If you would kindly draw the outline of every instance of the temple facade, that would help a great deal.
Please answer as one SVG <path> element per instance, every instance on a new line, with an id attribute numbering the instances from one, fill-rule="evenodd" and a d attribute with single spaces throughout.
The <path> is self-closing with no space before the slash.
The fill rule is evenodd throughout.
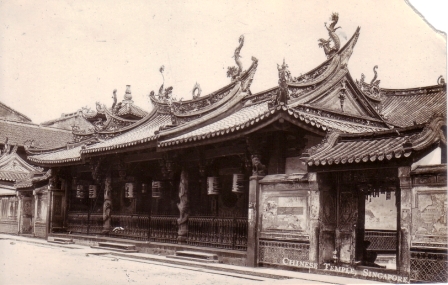
<path id="1" fill-rule="evenodd" d="M 244 69 L 239 58 L 245 37 L 240 37 L 234 55 L 236 65 L 228 68 L 229 84 L 207 95 L 202 95 L 200 84 L 195 84 L 190 101 L 178 101 L 173 94 L 173 87 L 165 87 L 164 81 L 157 93 L 153 91 L 148 95 L 154 108 L 148 113 L 133 103 L 131 87 L 127 86 L 122 102 L 118 103 L 115 90 L 111 107 L 98 103 L 95 110 L 83 109 L 80 115 L 87 124 L 73 126 L 71 139 L 62 147 L 25 145 L 28 162 L 40 168 L 42 178 L 29 178 L 18 189 L 34 189 L 33 196 L 38 196 L 34 212 L 46 226 L 46 237 L 69 237 L 76 240 L 125 239 L 143 252 L 169 254 L 185 249 L 216 254 L 221 262 L 251 267 L 264 266 L 322 274 L 349 276 L 393 283 L 426 282 L 447 282 L 447 266 L 446 107 L 446 84 L 442 76 L 435 85 L 405 89 L 381 88 L 375 65 L 373 78 L 369 84 L 362 75 L 358 81 L 352 78 L 347 66 L 360 35 L 360 27 L 343 46 L 335 32 L 338 15 L 333 13 L 332 22 L 327 28 L 330 39 L 318 42 L 328 58 L 322 64 L 298 77 L 292 75 L 285 61 L 278 65 L 278 85 L 254 95 L 250 89 L 259 61 L 253 56 L 251 66 Z"/>

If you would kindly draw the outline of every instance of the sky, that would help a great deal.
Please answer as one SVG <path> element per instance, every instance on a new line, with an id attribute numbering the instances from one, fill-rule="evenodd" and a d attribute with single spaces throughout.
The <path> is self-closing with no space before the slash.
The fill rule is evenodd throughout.
<path id="1" fill-rule="evenodd" d="M 148 95 L 152 89 L 157 92 L 163 80 L 158 68 L 164 65 L 165 86 L 174 86 L 173 93 L 178 99 L 189 100 L 195 82 L 200 84 L 204 96 L 230 83 L 226 75 L 227 67 L 236 65 L 232 57 L 240 36 L 244 34 L 245 40 L 241 53 L 244 70 L 250 66 L 252 55 L 259 59 L 259 65 L 251 89 L 253 94 L 277 85 L 277 64 L 285 59 L 293 76 L 299 76 L 325 61 L 324 51 L 318 47 L 317 39 L 329 37 L 324 25 L 334 11 L 339 13 L 338 32 L 342 46 L 352 36 L 357 27 L 361 27 L 360 36 L 348 66 L 353 78 L 359 79 L 363 72 L 368 83 L 373 77 L 373 66 L 378 65 L 378 78 L 383 88 L 404 88 L 435 85 L 440 74 L 446 78 L 446 35 L 436 32 L 403 0 L 328 1 L 266 0 L 253 1 L 231 0 L 212 1 L 110 0 L 58 0 L 52 1 L 0 0 L 0 101 L 31 118 L 37 124 L 77 110 L 84 106 L 94 108 L 97 101 L 112 106 L 112 90 L 117 89 L 118 100 L 122 99 L 127 85 L 131 85 L 133 101 L 147 111 L 152 108 Z M 412 0 L 418 8 L 423 1 Z M 429 1 L 433 7 L 442 1 Z"/>

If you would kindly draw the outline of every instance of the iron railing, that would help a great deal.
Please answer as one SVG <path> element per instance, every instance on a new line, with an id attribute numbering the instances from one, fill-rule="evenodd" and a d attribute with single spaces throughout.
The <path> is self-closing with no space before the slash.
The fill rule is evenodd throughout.
<path id="1" fill-rule="evenodd" d="M 219 248 L 237 250 L 247 250 L 247 237 L 248 223 L 247 218 L 194 217 L 190 217 L 188 221 L 189 232 L 187 238 L 187 244 L 198 246 Z M 178 231 L 177 216 L 149 216 L 146 214 L 111 214 L 111 231 L 109 231 L 109 236 L 139 240 L 146 240 L 165 243 L 177 243 Z M 70 212 L 68 215 L 68 229 L 71 233 L 88 234 L 101 234 L 103 230 L 103 215 L 98 213 L 90 214 L 83 212 Z"/>
<path id="2" fill-rule="evenodd" d="M 369 251 L 390 252 L 396 252 L 397 246 L 397 231 L 385 230 L 365 230 L 365 234 L 364 239 L 371 242 L 370 246 L 368 248 Z"/>
<path id="3" fill-rule="evenodd" d="M 69 213 L 68 216 L 67 222 L 68 226 L 67 228 L 69 232 L 74 233 L 88 234 L 88 225 L 89 221 L 88 217 L 88 213 L 78 213 L 74 212 L 76 213 Z"/>
<path id="4" fill-rule="evenodd" d="M 228 218 L 206 217 L 190 217 L 188 221 L 188 227 L 189 231 L 187 239 L 187 244 L 198 246 L 221 248 L 239 250 L 247 250 L 247 219 L 243 218 Z"/>
<path id="5" fill-rule="evenodd" d="M 177 243 L 178 226 L 177 221 L 177 217 L 173 216 L 151 216 L 150 221 L 150 225 L 149 229 L 150 235 L 149 239 L 152 241 L 170 243 Z"/>
<path id="6" fill-rule="evenodd" d="M 133 239 L 138 240 L 148 240 L 149 219 L 149 215 L 127 214 L 111 214 L 111 230 L 109 233 L 110 236 L 116 237 Z"/>
<path id="7" fill-rule="evenodd" d="M 410 270 L 411 272 L 410 277 L 411 281 L 417 282 L 440 283 L 448 283 L 448 255 L 445 253 L 437 253 L 421 252 L 411 251 L 411 259 Z"/>

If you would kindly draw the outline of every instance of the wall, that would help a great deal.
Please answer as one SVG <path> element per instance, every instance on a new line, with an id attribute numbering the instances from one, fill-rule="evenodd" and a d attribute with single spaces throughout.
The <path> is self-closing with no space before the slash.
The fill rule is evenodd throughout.
<path id="1" fill-rule="evenodd" d="M 18 234 L 18 202 L 16 196 L 7 196 L 9 197 L 2 196 L 0 202 L 0 233 Z"/>
<path id="2" fill-rule="evenodd" d="M 386 230 L 396 230 L 397 226 L 397 208 L 395 204 L 396 200 L 395 192 L 391 192 L 389 201 L 386 198 L 386 193 L 382 194 L 380 192 L 379 197 L 372 197 L 365 201 L 365 229 Z"/>
<path id="3" fill-rule="evenodd" d="M 309 214 L 310 204 L 309 185 L 308 181 L 299 181 L 304 175 L 284 175 L 268 175 L 260 181 L 261 188 L 258 206 L 258 230 L 259 234 L 258 239 L 259 244 L 258 257 L 260 263 L 272 265 L 284 265 L 284 259 L 299 261 L 308 261 L 310 249 L 310 233 Z"/>

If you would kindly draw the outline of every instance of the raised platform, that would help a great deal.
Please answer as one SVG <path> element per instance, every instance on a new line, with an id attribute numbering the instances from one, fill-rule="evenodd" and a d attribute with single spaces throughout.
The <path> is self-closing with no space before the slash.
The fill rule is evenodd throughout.
<path id="1" fill-rule="evenodd" d="M 57 237 L 48 237 L 48 238 L 47 242 L 51 243 L 64 244 L 74 244 L 73 239 L 69 238 Z"/>
<path id="2" fill-rule="evenodd" d="M 133 244 L 116 243 L 110 242 L 98 242 L 98 246 L 91 246 L 91 248 L 94 248 L 106 250 L 111 250 L 120 252 L 131 253 L 138 252 L 135 245 Z"/>
<path id="3" fill-rule="evenodd" d="M 218 256 L 219 263 L 242 266 L 246 266 L 246 258 L 247 252 L 245 251 L 232 250 L 220 248 L 207 247 L 203 247 L 185 244 L 171 243 L 164 243 L 160 242 L 136 240 L 113 237 L 102 235 L 70 234 L 57 233 L 59 234 L 52 233 L 51 237 L 69 238 L 73 240 L 75 244 L 93 247 L 98 247 L 100 243 L 105 242 L 123 244 L 129 244 L 134 245 L 136 250 L 140 253 L 152 254 L 159 256 L 175 256 L 176 252 L 183 251 L 201 252 Z M 109 247 L 107 248 L 100 248 L 112 251 L 119 252 L 119 250 L 112 250 L 114 249 Z M 173 258 L 168 258 L 171 260 L 176 260 Z M 183 258 L 178 257 L 178 260 Z"/>
<path id="4" fill-rule="evenodd" d="M 218 263 L 219 262 L 218 257 L 216 254 L 200 252 L 192 251 L 176 251 L 175 255 L 169 255 L 165 257 L 170 258 L 186 260 L 200 262 L 214 263 Z"/>

